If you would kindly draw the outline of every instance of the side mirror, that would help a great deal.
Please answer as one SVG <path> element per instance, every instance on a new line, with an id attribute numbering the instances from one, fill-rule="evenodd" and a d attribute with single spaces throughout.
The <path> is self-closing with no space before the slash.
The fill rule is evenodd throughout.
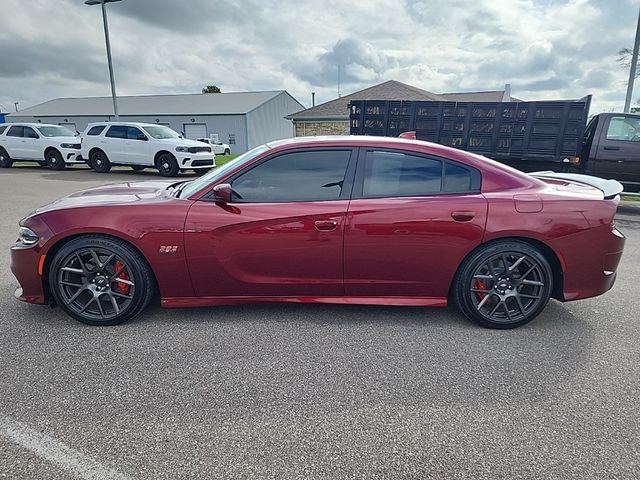
<path id="1" fill-rule="evenodd" d="M 214 194 L 214 199 L 221 202 L 226 203 L 230 203 L 232 198 L 232 188 L 230 184 L 220 184 L 215 186 L 213 190 Z"/>

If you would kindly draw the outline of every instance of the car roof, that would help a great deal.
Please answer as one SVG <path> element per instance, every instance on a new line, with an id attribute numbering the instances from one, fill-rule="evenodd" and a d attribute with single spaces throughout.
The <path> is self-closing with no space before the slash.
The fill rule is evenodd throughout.
<path id="1" fill-rule="evenodd" d="M 60 125 L 45 123 L 40 123 L 18 122 L 7 122 L 5 123 L 0 123 L 0 126 L 19 126 L 40 127 L 44 126 L 51 127 L 56 127 L 60 126 L 64 127 L 64 125 Z"/>
<path id="2" fill-rule="evenodd" d="M 88 123 L 88 127 L 97 126 L 130 126 L 143 127 L 164 126 L 164 125 L 139 122 L 129 122 L 111 121 L 106 122 L 94 122 Z"/>

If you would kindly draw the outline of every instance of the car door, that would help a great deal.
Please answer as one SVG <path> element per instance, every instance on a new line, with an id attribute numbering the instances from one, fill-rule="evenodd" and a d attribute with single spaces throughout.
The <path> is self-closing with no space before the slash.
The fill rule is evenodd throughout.
<path id="1" fill-rule="evenodd" d="M 23 126 L 13 125 L 8 128 L 4 138 L 3 146 L 11 158 L 16 159 L 24 159 L 26 154 L 26 143 L 23 136 L 24 128 Z"/>
<path id="2" fill-rule="evenodd" d="M 126 162 L 131 164 L 140 165 L 153 165 L 153 158 L 150 158 L 149 143 L 149 139 L 147 135 L 142 132 L 139 128 L 130 126 L 127 129 L 127 141 L 125 142 L 126 148 Z"/>
<path id="3" fill-rule="evenodd" d="M 604 133 L 597 144 L 594 166 L 594 172 L 598 177 L 611 178 L 625 182 L 640 182 L 640 117 L 631 115 L 617 114 L 607 119 L 602 131 Z"/>
<path id="4" fill-rule="evenodd" d="M 344 244 L 345 266 L 345 293 L 349 296 L 395 297 L 399 296 L 446 297 L 452 277 L 463 258 L 482 241 L 487 215 L 487 201 L 480 192 L 481 172 L 470 167 L 440 158 L 408 152 L 380 149 L 362 149 L 359 157 L 353 197 L 348 210 Z"/>
<path id="5" fill-rule="evenodd" d="M 249 167 L 230 180 L 234 193 L 232 203 L 223 204 L 210 201 L 198 201 L 190 209 L 185 226 L 185 247 L 196 296 L 253 296 L 322 297 L 343 295 L 343 235 L 351 185 L 352 170 L 355 166 L 350 148 L 329 149 L 325 148 L 277 153 Z"/>
<path id="6" fill-rule="evenodd" d="M 105 146 L 103 148 L 111 163 L 118 164 L 122 163 L 123 164 L 131 163 L 129 159 L 129 155 L 127 151 L 128 131 L 128 127 L 123 125 L 111 125 L 101 140 L 100 138 L 98 147 Z"/>
<path id="7" fill-rule="evenodd" d="M 42 144 L 42 141 L 38 133 L 32 127 L 24 126 L 23 133 L 23 141 L 24 155 L 22 158 L 34 160 L 44 160 L 44 148 Z"/>

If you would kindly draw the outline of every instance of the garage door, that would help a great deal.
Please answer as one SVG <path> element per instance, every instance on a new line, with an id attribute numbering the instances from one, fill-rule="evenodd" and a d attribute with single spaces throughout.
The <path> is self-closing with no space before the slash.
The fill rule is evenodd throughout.
<path id="1" fill-rule="evenodd" d="M 198 138 L 207 138 L 207 129 L 206 124 L 197 124 L 191 123 L 193 124 L 184 124 L 184 133 L 186 138 L 194 140 Z"/>

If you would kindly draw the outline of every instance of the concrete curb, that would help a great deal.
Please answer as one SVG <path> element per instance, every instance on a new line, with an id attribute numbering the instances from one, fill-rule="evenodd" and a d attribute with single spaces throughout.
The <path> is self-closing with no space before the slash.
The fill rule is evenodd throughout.
<path id="1" fill-rule="evenodd" d="M 636 215 L 640 215 L 640 202 L 630 201 L 621 201 L 617 209 L 617 213 Z"/>

